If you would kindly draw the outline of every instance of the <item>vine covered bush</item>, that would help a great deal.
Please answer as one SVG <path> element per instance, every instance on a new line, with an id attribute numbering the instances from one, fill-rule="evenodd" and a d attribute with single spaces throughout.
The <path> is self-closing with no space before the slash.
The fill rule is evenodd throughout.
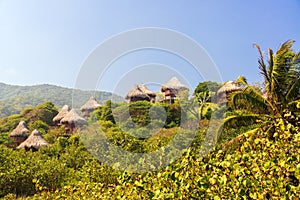
<path id="1" fill-rule="evenodd" d="M 86 198 L 91 199 L 167 199 L 188 199 L 192 198 L 201 199 L 294 199 L 300 195 L 300 156 L 299 152 L 300 146 L 300 133 L 299 122 L 294 125 L 285 121 L 278 120 L 272 136 L 259 128 L 252 130 L 240 135 L 238 145 L 233 145 L 231 140 L 219 145 L 208 155 L 201 157 L 196 149 L 199 149 L 199 143 L 194 142 L 192 146 L 186 150 L 182 157 L 170 165 L 158 171 L 138 174 L 117 171 L 102 164 L 91 156 L 82 145 L 78 136 L 73 136 L 69 139 L 61 138 L 53 145 L 38 152 L 15 151 L 2 147 L 0 157 L 1 164 L 0 195 L 8 197 L 34 195 L 28 199 Z M 155 136 L 159 138 L 147 141 L 148 145 L 164 138 Z M 200 130 L 195 140 L 202 140 L 202 134 Z M 227 145 L 227 149 L 221 148 Z M 17 168 L 11 166 L 20 166 Z"/>

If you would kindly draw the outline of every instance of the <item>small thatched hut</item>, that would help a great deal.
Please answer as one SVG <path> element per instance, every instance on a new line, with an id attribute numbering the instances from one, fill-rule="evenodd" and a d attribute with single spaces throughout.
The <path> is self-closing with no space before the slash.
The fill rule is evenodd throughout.
<path id="1" fill-rule="evenodd" d="M 233 92 L 239 91 L 243 89 L 235 82 L 233 81 L 228 81 L 224 83 L 224 84 L 217 92 L 218 103 L 220 106 L 225 105 L 226 105 L 229 99 L 229 95 Z"/>
<path id="2" fill-rule="evenodd" d="M 33 149 L 31 150 L 36 151 L 41 147 L 50 145 L 49 144 L 44 138 L 43 138 L 39 132 L 35 129 L 28 138 L 17 147 L 18 149 L 25 148 L 27 150 Z"/>
<path id="3" fill-rule="evenodd" d="M 14 144 L 17 146 L 21 144 L 22 142 L 26 140 L 27 136 L 27 133 L 29 133 L 29 129 L 28 129 L 25 121 L 20 121 L 17 127 L 10 133 L 10 137 L 14 140 Z"/>
<path id="4" fill-rule="evenodd" d="M 65 125 L 65 129 L 67 133 L 73 133 L 73 130 L 77 127 L 83 126 L 88 124 L 86 120 L 80 116 L 79 116 L 75 110 L 76 109 L 71 109 L 60 122 Z"/>
<path id="5" fill-rule="evenodd" d="M 89 116 L 91 112 L 92 112 L 96 109 L 101 106 L 95 98 L 95 97 L 92 96 L 80 109 L 83 114 L 83 117 L 86 119 L 88 119 Z"/>
<path id="6" fill-rule="evenodd" d="M 58 125 L 62 125 L 60 124 L 61 118 L 62 120 L 65 116 L 70 110 L 69 106 L 68 105 L 64 105 L 57 115 L 53 118 L 53 122 Z"/>
<path id="7" fill-rule="evenodd" d="M 145 101 L 155 102 L 155 100 L 156 94 L 148 89 L 145 85 L 141 84 L 142 85 L 134 85 L 132 89 L 129 91 L 125 97 L 128 101 L 130 103 L 138 101 L 147 100 Z"/>
<path id="8" fill-rule="evenodd" d="M 140 90 L 149 96 L 150 100 L 151 103 L 155 103 L 156 94 L 147 88 L 144 84 L 140 84 L 139 86 Z"/>
<path id="9" fill-rule="evenodd" d="M 188 87 L 183 84 L 179 81 L 177 77 L 172 77 L 166 84 L 162 86 L 161 91 L 162 92 L 164 92 L 164 99 L 161 101 L 165 102 L 174 103 L 174 99 L 178 96 L 177 95 L 184 91 L 187 91 L 188 89 Z"/>

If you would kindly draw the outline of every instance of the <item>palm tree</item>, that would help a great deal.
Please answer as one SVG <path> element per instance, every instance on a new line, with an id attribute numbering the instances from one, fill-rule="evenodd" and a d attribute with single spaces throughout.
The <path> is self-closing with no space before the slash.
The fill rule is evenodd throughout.
<path id="1" fill-rule="evenodd" d="M 300 101 L 300 52 L 295 53 L 292 49 L 293 42 L 295 41 L 289 40 L 283 43 L 275 54 L 273 53 L 272 49 L 268 49 L 268 59 L 266 61 L 258 43 L 253 45 L 258 49 L 259 55 L 258 61 L 260 72 L 263 75 L 265 88 L 262 94 L 253 87 L 249 85 L 244 77 L 239 77 L 236 82 L 244 86 L 243 90 L 234 93 L 230 96 L 231 100 L 229 105 L 235 110 L 235 114 L 226 118 L 222 127 L 229 127 L 239 125 L 248 125 L 257 122 L 261 123 L 262 127 L 268 132 L 274 129 L 274 123 L 278 120 L 283 119 L 286 121 L 287 112 L 294 113 L 299 111 L 297 104 L 299 105 Z M 218 132 L 221 133 L 221 127 Z"/>

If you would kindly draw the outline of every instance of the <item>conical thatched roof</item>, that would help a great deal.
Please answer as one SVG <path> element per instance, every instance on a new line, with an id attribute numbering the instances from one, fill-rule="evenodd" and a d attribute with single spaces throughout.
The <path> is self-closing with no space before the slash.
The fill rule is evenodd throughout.
<path id="1" fill-rule="evenodd" d="M 48 146 L 49 144 L 41 135 L 36 129 L 35 129 L 28 138 L 17 147 L 18 149 L 23 148 L 33 148 L 37 149 L 43 146 Z"/>
<path id="2" fill-rule="evenodd" d="M 161 91 L 164 92 L 169 89 L 170 90 L 177 91 L 181 91 L 186 90 L 189 88 L 183 84 L 179 81 L 177 77 L 172 77 L 166 84 L 162 86 Z"/>
<path id="3" fill-rule="evenodd" d="M 242 89 L 238 84 L 233 81 L 227 81 L 218 91 L 217 93 L 219 94 L 221 93 L 225 93 L 237 91 Z"/>
<path id="4" fill-rule="evenodd" d="M 76 111 L 74 110 L 76 109 L 71 109 L 65 116 L 61 121 L 61 123 L 65 123 L 79 125 L 86 125 L 87 123 L 87 121 L 85 119 L 78 115 Z"/>
<path id="5" fill-rule="evenodd" d="M 58 122 L 63 118 L 64 118 L 66 114 L 70 111 L 70 109 L 68 105 L 64 105 L 57 115 L 53 118 L 53 122 Z"/>
<path id="6" fill-rule="evenodd" d="M 150 96 L 156 96 L 156 94 L 147 88 L 144 84 L 141 84 L 138 86 L 141 91 L 146 94 Z"/>
<path id="7" fill-rule="evenodd" d="M 81 111 L 88 110 L 94 110 L 101 106 L 97 101 L 95 98 L 95 97 L 92 96 L 80 109 Z"/>
<path id="8" fill-rule="evenodd" d="M 145 93 L 145 92 L 140 86 L 136 85 L 134 85 L 132 89 L 129 91 L 125 97 L 125 99 L 129 99 L 133 97 L 142 98 L 148 98 L 150 99 L 149 95 Z"/>
<path id="9" fill-rule="evenodd" d="M 26 135 L 29 131 L 28 129 L 25 121 L 20 121 L 17 127 L 10 133 L 10 137 L 26 137 Z"/>

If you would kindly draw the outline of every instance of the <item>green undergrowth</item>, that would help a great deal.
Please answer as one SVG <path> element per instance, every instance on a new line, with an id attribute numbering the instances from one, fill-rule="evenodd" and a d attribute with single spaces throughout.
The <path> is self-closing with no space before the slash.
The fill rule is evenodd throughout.
<path id="1" fill-rule="evenodd" d="M 122 172 L 108 167 L 102 164 L 87 152 L 77 136 L 73 136 L 69 139 L 61 138 L 55 144 L 36 153 L 21 151 L 15 151 L 1 147 L 1 174 L 0 194 L 6 199 L 15 199 L 17 194 L 20 198 L 33 199 L 194 199 L 296 199 L 300 193 L 300 187 L 299 183 L 300 177 L 300 133 L 299 124 L 288 124 L 278 120 L 275 130 L 272 134 L 264 132 L 261 128 L 254 129 L 231 139 L 225 140 L 214 148 L 208 155 L 201 157 L 198 151 L 205 132 L 199 130 L 191 147 L 185 150 L 184 154 L 176 161 L 168 166 L 153 172 L 136 173 Z M 161 133 L 164 137 L 159 135 L 140 142 L 147 144 L 154 144 L 168 135 Z M 237 137 L 241 140 L 234 141 Z M 18 166 L 17 168 L 11 166 Z"/>

